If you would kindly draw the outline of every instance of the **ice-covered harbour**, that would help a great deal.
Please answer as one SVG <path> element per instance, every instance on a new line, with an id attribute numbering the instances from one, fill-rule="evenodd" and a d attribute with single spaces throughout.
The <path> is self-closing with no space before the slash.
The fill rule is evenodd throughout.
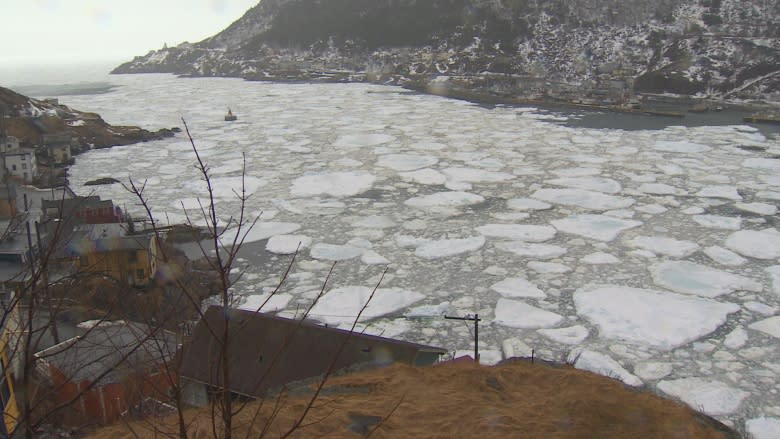
<path id="1" fill-rule="evenodd" d="M 250 83 L 224 79 L 177 79 L 163 74 L 112 78 L 123 86 L 105 95 L 61 96 L 61 102 L 83 110 L 99 112 L 108 122 L 156 128 L 180 125 L 184 115 L 218 187 L 216 204 L 226 219 L 239 207 L 232 190 L 241 187 L 242 152 L 246 154 L 250 213 L 263 215 L 237 268 L 246 272 L 234 288 L 252 307 L 272 290 L 299 241 L 303 249 L 292 277 L 269 306 L 291 316 L 312 301 L 333 261 L 338 261 L 332 289 L 314 309 L 315 316 L 332 324 L 349 324 L 386 265 L 390 268 L 376 299 L 363 319 L 371 332 L 468 352 L 472 342 L 469 327 L 439 318 L 443 314 L 478 314 L 485 319 L 480 339 L 484 362 L 497 361 L 503 354 L 526 355 L 533 347 L 540 356 L 554 359 L 577 358 L 579 367 L 617 377 L 632 386 L 647 385 L 743 429 L 747 425 L 772 428 L 780 415 L 780 316 L 780 226 L 775 209 L 780 201 L 780 143 L 747 126 L 673 127 L 649 132 L 571 128 L 547 121 L 535 111 L 480 106 L 378 86 Z M 182 206 L 192 209 L 206 192 L 195 170 L 190 146 L 181 135 L 173 139 L 91 152 L 79 157 L 70 172 L 73 189 L 82 194 L 94 192 L 140 214 L 135 200 L 119 186 L 84 187 L 86 180 L 107 176 L 147 181 L 146 191 L 159 220 L 183 222 Z M 240 116 L 238 122 L 223 123 L 222 116 L 228 105 Z"/>

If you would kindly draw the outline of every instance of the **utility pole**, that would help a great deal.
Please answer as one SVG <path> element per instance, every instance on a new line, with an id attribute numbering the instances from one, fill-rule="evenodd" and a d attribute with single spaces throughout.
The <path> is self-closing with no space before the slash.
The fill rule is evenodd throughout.
<path id="1" fill-rule="evenodd" d="M 475 363 L 479 364 L 479 359 L 478 340 L 479 338 L 478 325 L 481 320 L 477 314 L 473 315 L 475 316 L 467 315 L 464 317 L 449 316 L 445 315 L 444 318 L 452 320 L 473 321 L 474 323 L 474 359 Z"/>

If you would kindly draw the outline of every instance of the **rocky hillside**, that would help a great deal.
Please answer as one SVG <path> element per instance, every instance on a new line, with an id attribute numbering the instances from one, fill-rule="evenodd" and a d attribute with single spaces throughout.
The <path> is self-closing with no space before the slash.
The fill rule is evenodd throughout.
<path id="1" fill-rule="evenodd" d="M 132 126 L 113 126 L 105 122 L 98 114 L 79 111 L 53 101 L 33 99 L 0 86 L 0 127 L 8 135 L 17 137 L 24 146 L 33 147 L 40 146 L 43 134 L 59 135 L 68 135 L 75 139 L 74 154 L 87 149 L 129 144 L 173 136 L 173 130 L 164 129 L 154 132 Z"/>
<path id="2" fill-rule="evenodd" d="M 463 80 L 477 88 L 518 95 L 603 95 L 618 88 L 623 96 L 634 92 L 672 93 L 720 98 L 737 97 L 780 100 L 780 2 L 767 0 L 425 0 L 263 0 L 225 30 L 201 42 L 152 51 L 116 68 L 113 73 L 164 72 L 197 76 L 232 76 L 250 79 L 293 80 L 363 80 L 387 82 L 427 82 L 440 75 Z"/>

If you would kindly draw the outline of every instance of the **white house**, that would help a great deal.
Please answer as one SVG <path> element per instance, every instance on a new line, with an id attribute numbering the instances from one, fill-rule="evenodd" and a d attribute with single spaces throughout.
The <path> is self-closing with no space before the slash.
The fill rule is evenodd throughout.
<path id="1" fill-rule="evenodd" d="M 34 179 L 38 176 L 37 162 L 34 149 L 28 148 L 19 148 L 15 150 L 9 150 L 3 154 L 4 165 L 7 175 L 20 181 L 27 184 L 32 183 Z"/>
<path id="2" fill-rule="evenodd" d="M 0 153 L 5 153 L 11 151 L 18 150 L 20 147 L 19 139 L 13 136 L 5 136 L 7 137 L 0 136 Z"/>

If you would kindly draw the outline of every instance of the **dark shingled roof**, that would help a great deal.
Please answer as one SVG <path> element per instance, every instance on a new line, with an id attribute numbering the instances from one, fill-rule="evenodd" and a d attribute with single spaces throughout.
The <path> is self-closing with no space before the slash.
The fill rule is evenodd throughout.
<path id="1" fill-rule="evenodd" d="M 335 363 L 333 372 L 352 366 L 383 366 L 397 361 L 414 365 L 427 365 L 436 362 L 439 356 L 446 353 L 445 349 L 370 335 L 322 326 L 310 321 L 294 320 L 251 311 L 211 306 L 196 327 L 190 341 L 184 345 L 181 377 L 220 387 L 223 383 L 220 365 L 220 339 L 227 321 L 230 336 L 228 349 L 230 380 L 230 388 L 233 392 L 250 396 L 261 396 L 270 389 L 279 388 L 289 383 L 319 376 L 326 373 L 342 345 L 344 349 Z"/>

